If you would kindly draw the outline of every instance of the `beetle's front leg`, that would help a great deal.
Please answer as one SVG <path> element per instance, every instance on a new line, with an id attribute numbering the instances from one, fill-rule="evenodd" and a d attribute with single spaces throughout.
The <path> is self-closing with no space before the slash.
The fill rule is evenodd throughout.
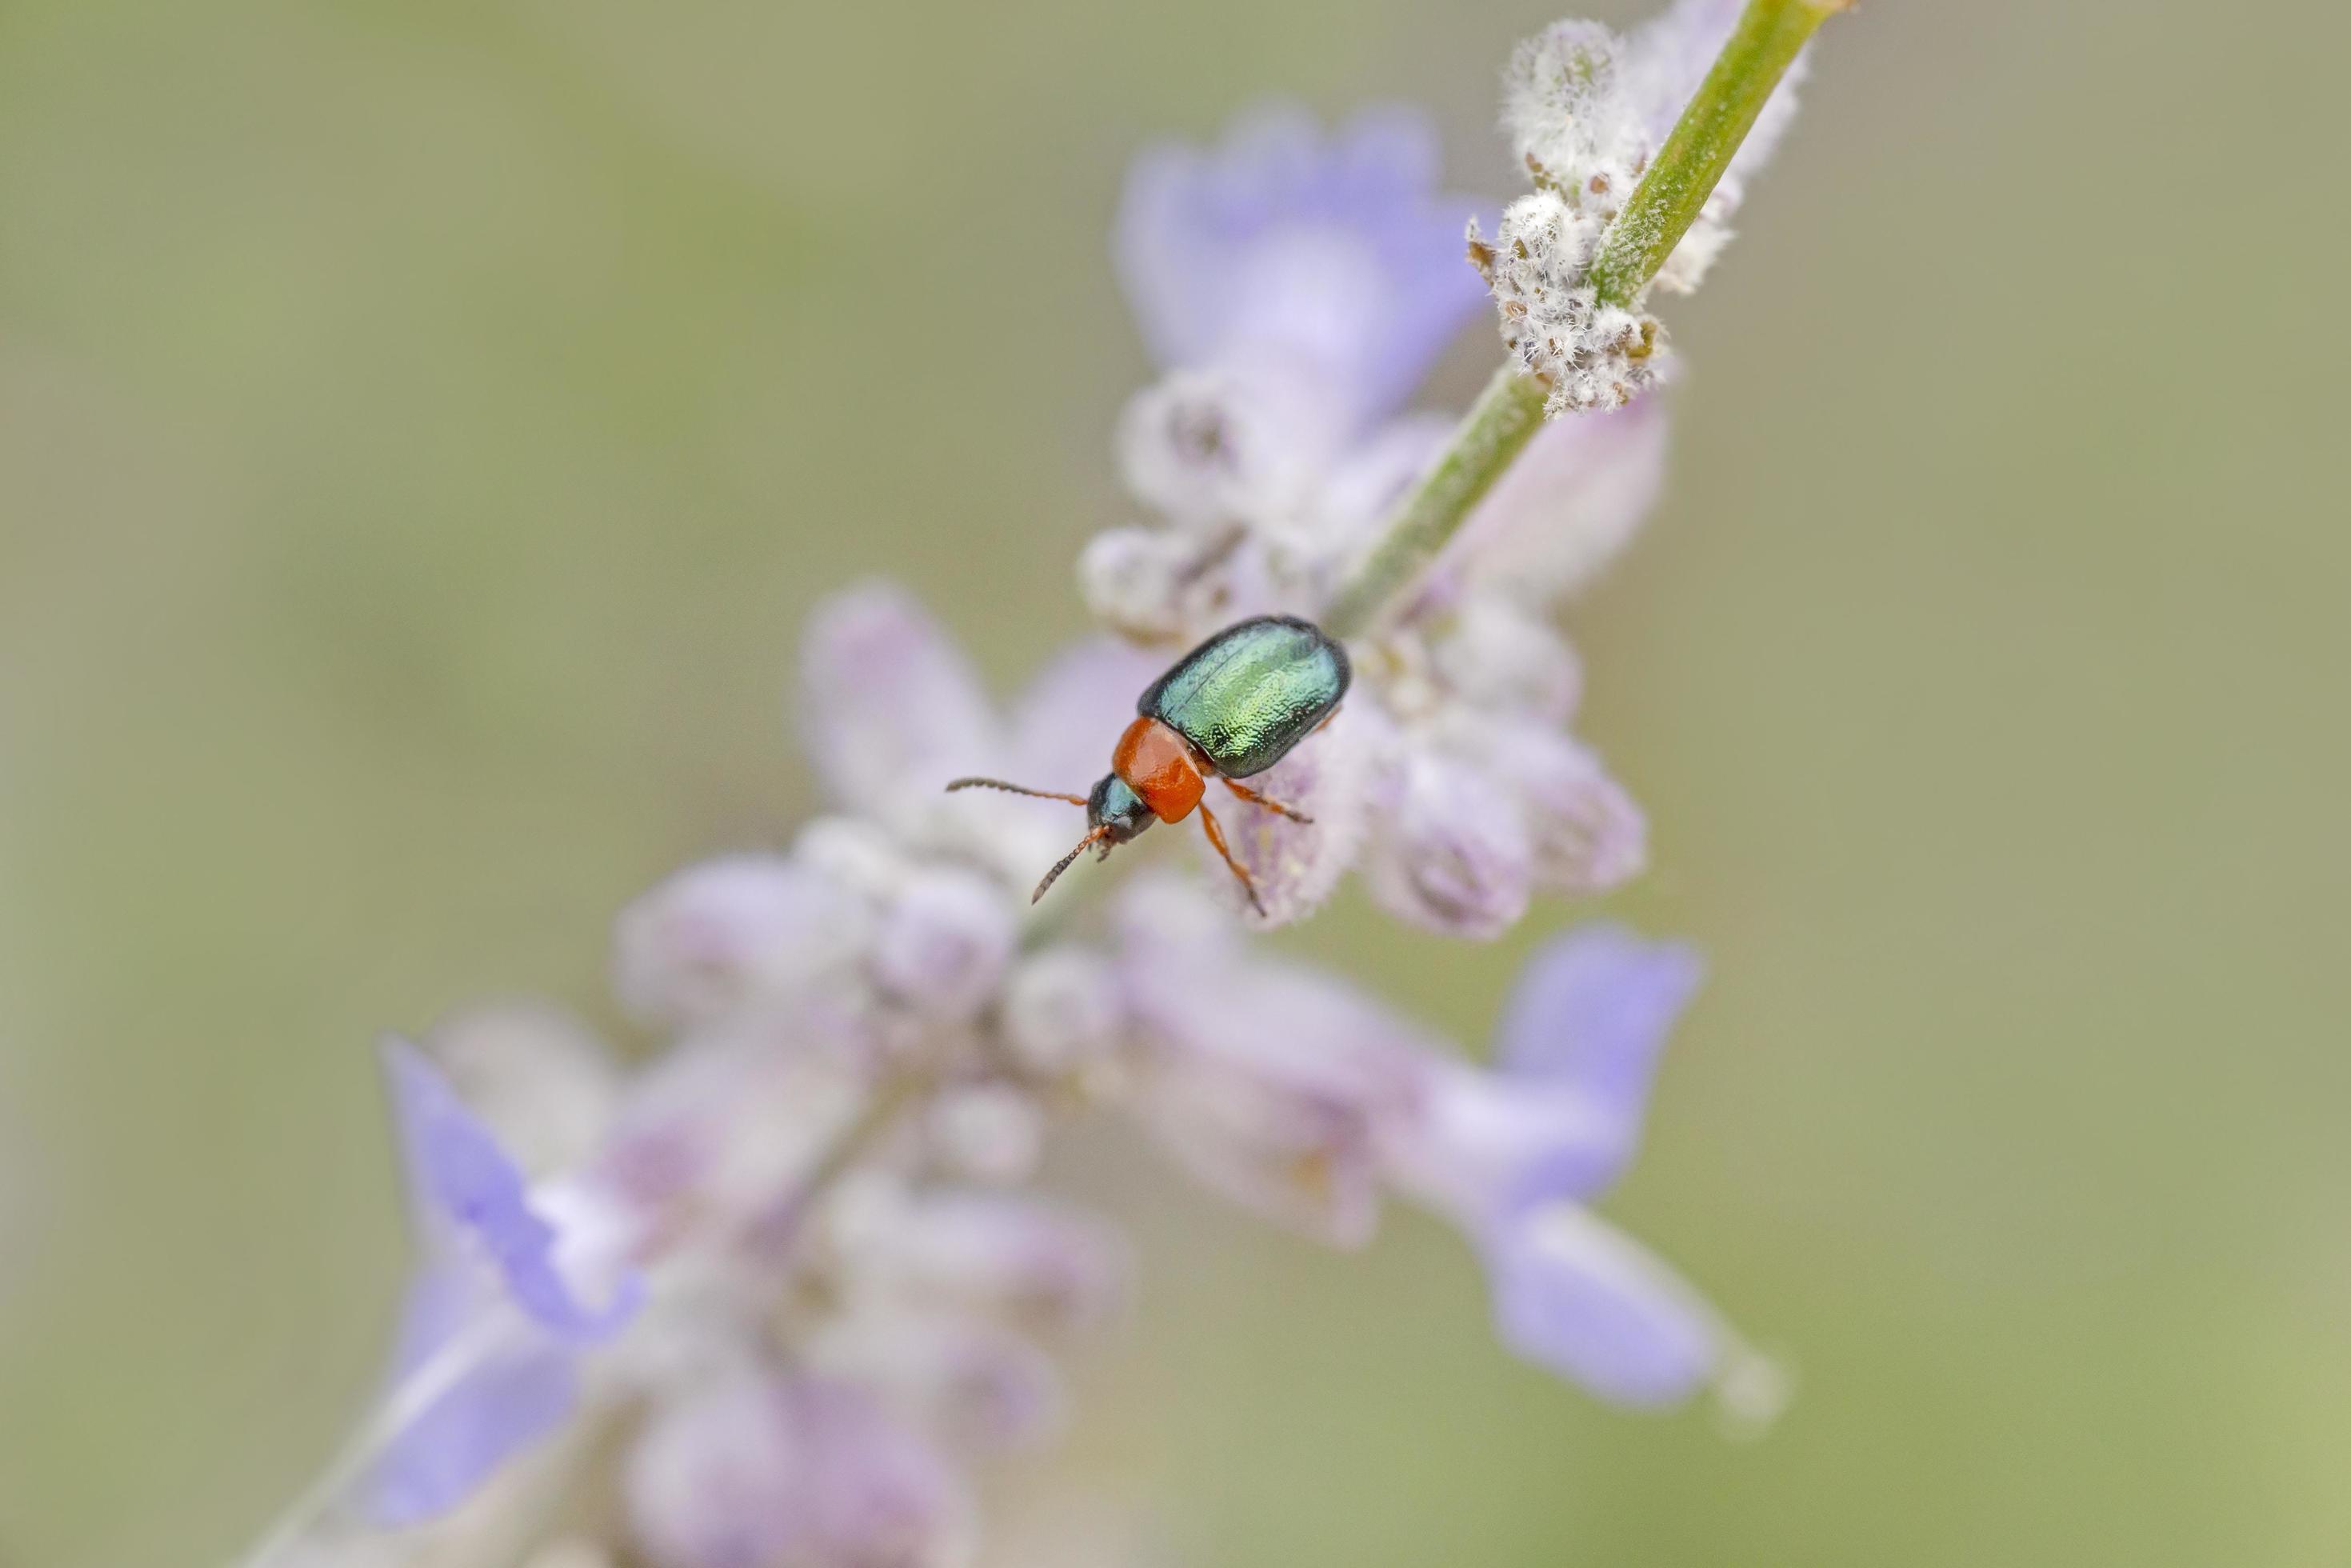
<path id="1" fill-rule="evenodd" d="M 1292 807 L 1267 797 L 1229 779 L 1224 779 L 1225 786 L 1241 799 L 1298 822 L 1311 825 L 1313 819 Z"/>
<path id="2" fill-rule="evenodd" d="M 1243 888 L 1249 903 L 1261 918 L 1267 914 L 1249 873 L 1234 857 L 1228 847 L 1218 822 L 1211 812 L 1203 804 L 1197 810 L 1205 831 L 1211 843 Z"/>

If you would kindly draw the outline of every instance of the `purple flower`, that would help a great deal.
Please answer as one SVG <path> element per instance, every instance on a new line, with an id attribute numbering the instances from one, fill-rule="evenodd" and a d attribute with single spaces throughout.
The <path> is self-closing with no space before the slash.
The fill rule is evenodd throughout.
<path id="1" fill-rule="evenodd" d="M 1401 405 L 1447 341 L 1476 312 L 1484 290 L 1462 257 L 1461 231 L 1473 202 L 1437 193 L 1439 154 L 1434 132 L 1417 114 L 1399 108 L 1367 111 L 1327 141 L 1304 110 L 1274 105 L 1237 121 L 1220 146 L 1209 151 L 1166 143 L 1145 152 L 1133 166 L 1114 235 L 1114 259 L 1147 344 L 1162 366 L 1174 371 L 1264 366 L 1309 379 L 1342 411 L 1343 427 L 1362 430 Z"/>
<path id="2" fill-rule="evenodd" d="M 1497 1333 L 1514 1354 L 1574 1380 L 1606 1399 L 1634 1406 L 1677 1403 L 1715 1378 L 1735 1349 L 1718 1315 L 1687 1283 L 1639 1245 L 1575 1204 L 1555 1203 L 1527 1211 L 1489 1236 L 1483 1248 L 1492 1284 Z"/>
<path id="3" fill-rule="evenodd" d="M 1514 799 L 1526 834 L 1533 881 L 1540 887 L 1586 897 L 1609 891 L 1635 877 L 1646 865 L 1646 818 L 1638 806 L 1589 749 L 1554 728 L 1522 719 L 1468 719 L 1446 727 L 1448 745 Z"/>
<path id="4" fill-rule="evenodd" d="M 1432 1067 L 1418 1116 L 1401 1125 L 1385 1147 L 1392 1175 L 1405 1188 L 1457 1220 L 1477 1243 L 1490 1273 L 1498 1333 L 1511 1351 L 1621 1403 L 1649 1405 L 1684 1397 L 1720 1371 L 1734 1344 L 1711 1309 L 1665 1266 L 1583 1208 L 1615 1183 L 1636 1151 L 1649 1092 L 1663 1046 L 1700 977 L 1697 956 L 1682 944 L 1648 942 L 1618 926 L 1588 926 L 1550 944 L 1531 963 L 1504 1013 L 1492 1072 L 1448 1063 Z"/>
<path id="5" fill-rule="evenodd" d="M 1024 904 L 1041 870 L 1069 848 L 1084 830 L 1084 815 L 1074 807 L 987 790 L 945 794 L 945 784 L 959 775 L 982 775 L 1081 796 L 1105 770 L 1118 735 L 1133 716 L 1135 698 L 1158 671 L 1160 663 L 1105 639 L 1091 642 L 1048 665 L 1006 720 L 995 711 L 969 663 L 924 607 L 894 584 L 873 583 L 835 595 L 819 608 L 804 638 L 801 680 L 808 745 L 822 780 L 841 805 L 888 828 L 902 846 L 985 865 Z"/>
<path id="6" fill-rule="evenodd" d="M 883 1308 L 864 1310 L 838 1319 L 817 1332 L 807 1347 L 807 1364 L 826 1375 L 872 1392 L 893 1414 L 954 1452 L 977 1453 L 1032 1447 L 1058 1431 L 1065 1410 L 1065 1392 L 1059 1368 L 1039 1346 L 1001 1324 L 956 1312 Z"/>
<path id="7" fill-rule="evenodd" d="M 614 988 L 632 1016 L 650 1023 L 695 1027 L 751 1009 L 783 1013 L 806 999 L 812 986 L 845 972 L 856 963 L 869 922 L 858 901 L 840 885 L 796 859 L 772 854 L 739 854 L 705 862 L 676 873 L 625 907 L 615 923 Z"/>
<path id="8" fill-rule="evenodd" d="M 1015 915 L 999 891 L 976 873 L 946 867 L 914 873 L 884 916 L 874 945 L 873 969 L 883 988 L 927 1018 L 967 1022 L 995 997 L 1016 945 Z"/>
<path id="9" fill-rule="evenodd" d="M 900 1214 L 879 1244 L 883 1270 L 915 1298 L 967 1312 L 987 1313 L 1033 1334 L 1058 1338 L 1096 1327 L 1120 1311 L 1127 1297 L 1132 1261 L 1124 1239 L 1115 1228 L 1093 1216 L 1041 1199 L 979 1192 L 941 1191 L 919 1198 Z"/>
<path id="10" fill-rule="evenodd" d="M 589 1222 L 560 1230 L 534 1207 L 520 1170 L 423 1054 L 403 1040 L 389 1040 L 381 1047 L 421 1259 L 405 1309 L 392 1364 L 393 1399 L 404 1379 L 421 1376 L 438 1382 L 444 1355 L 463 1356 L 476 1343 L 491 1347 L 459 1370 L 387 1448 L 368 1485 L 368 1511 L 380 1523 L 399 1524 L 432 1517 L 456 1506 L 508 1458 L 549 1434 L 566 1419 L 576 1397 L 578 1353 L 622 1329 L 642 1303 L 643 1286 L 633 1274 L 622 1274 L 601 1306 L 588 1303 L 558 1258 L 595 1239 Z"/>
<path id="11" fill-rule="evenodd" d="M 1396 809 L 1373 843 L 1366 865 L 1366 883 L 1380 905 L 1399 918 L 1440 934 L 1480 939 L 1498 937 L 1525 913 L 1533 888 L 1533 852 L 1524 816 L 1511 793 L 1485 773 L 1437 750 L 1416 747 L 1407 759 Z"/>
<path id="12" fill-rule="evenodd" d="M 1541 948 L 1524 970 L 1498 1030 L 1494 1071 L 1447 1062 L 1434 1068 L 1421 1113 L 1388 1148 L 1401 1183 L 1474 1231 L 1508 1222 L 1521 1210 L 1555 1200 L 1591 1201 L 1604 1193 L 1627 1167 L 1638 1144 L 1650 1086 L 1667 1040 L 1699 981 L 1700 960 L 1682 943 L 1651 943 L 1620 926 L 1595 924 L 1568 934 Z"/>
<path id="13" fill-rule="evenodd" d="M 1254 960 L 1228 934 L 1190 936 L 1160 923 L 1160 915 L 1200 896 L 1155 880 L 1130 889 L 1123 902 L 1130 941 L 1124 970 L 1142 1055 L 1136 1108 L 1165 1149 L 1201 1183 L 1264 1216 L 1334 1246 L 1352 1247 L 1369 1241 L 1378 1218 L 1384 1140 L 1410 1114 L 1422 1088 L 1427 1045 L 1412 1029 L 1349 985 L 1302 967 Z"/>
<path id="14" fill-rule="evenodd" d="M 631 1522 L 649 1558 L 662 1568 L 758 1568 L 786 1562 L 838 1568 L 929 1568 L 962 1561 L 969 1536 L 969 1501 L 960 1479 L 934 1449 L 889 1418 L 862 1390 L 826 1378 L 752 1374 L 709 1386 L 667 1406 L 646 1429 L 628 1458 L 624 1488 Z"/>

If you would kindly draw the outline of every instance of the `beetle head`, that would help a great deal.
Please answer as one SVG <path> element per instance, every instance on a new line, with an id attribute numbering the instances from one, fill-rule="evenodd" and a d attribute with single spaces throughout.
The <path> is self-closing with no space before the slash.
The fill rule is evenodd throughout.
<path id="1" fill-rule="evenodd" d="M 1129 841 L 1157 820 L 1152 810 L 1124 779 L 1114 772 L 1105 775 L 1093 788 L 1087 801 L 1089 825 L 1102 832 L 1100 854 L 1106 854 L 1110 847 Z"/>

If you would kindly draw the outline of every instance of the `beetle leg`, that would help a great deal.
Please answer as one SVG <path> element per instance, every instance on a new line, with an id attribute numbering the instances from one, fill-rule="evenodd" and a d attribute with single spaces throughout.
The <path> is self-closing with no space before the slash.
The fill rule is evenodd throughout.
<path id="1" fill-rule="evenodd" d="M 1199 809 L 1199 815 L 1209 841 L 1241 885 L 1251 905 L 1261 918 L 1267 914 L 1249 873 L 1232 855 L 1217 821 L 1204 804 Z"/>
<path id="2" fill-rule="evenodd" d="M 1339 707 L 1334 706 L 1331 712 L 1317 725 L 1311 734 L 1317 734 L 1329 727 L 1338 715 Z"/>
<path id="3" fill-rule="evenodd" d="M 1273 800 L 1229 779 L 1222 781 L 1238 798 L 1302 824 L 1311 824 L 1314 820 L 1293 807 Z"/>

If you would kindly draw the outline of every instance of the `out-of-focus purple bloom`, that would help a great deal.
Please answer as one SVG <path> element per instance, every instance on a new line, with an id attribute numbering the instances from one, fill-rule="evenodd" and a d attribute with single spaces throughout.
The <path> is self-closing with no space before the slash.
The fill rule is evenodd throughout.
<path id="1" fill-rule="evenodd" d="M 922 606 L 893 583 L 873 582 L 832 595 L 811 616 L 802 643 L 801 682 L 806 735 L 811 758 L 833 797 L 845 806 L 889 822 L 903 801 L 928 807 L 956 772 L 1001 758 L 989 705 L 977 674 Z"/>
<path id="2" fill-rule="evenodd" d="M 864 1311 L 836 1320 L 816 1334 L 808 1345 L 807 1361 L 812 1370 L 872 1392 L 898 1417 L 953 1451 L 974 1453 L 1030 1447 L 1052 1435 L 1061 1424 L 1065 1404 L 1063 1381 L 1053 1361 L 1037 1345 L 999 1323 L 958 1313 L 886 1309 Z"/>
<path id="3" fill-rule="evenodd" d="M 1021 781 L 1081 794 L 1106 770 L 1118 735 L 1134 716 L 1138 696 L 1165 667 L 1165 658 L 1112 637 L 1095 636 L 1083 639 L 1047 662 L 1011 705 L 1009 747 L 1015 764 L 1030 774 Z M 1052 819 L 1065 827 L 1078 821 L 1065 810 Z"/>
<path id="4" fill-rule="evenodd" d="M 1717 1375 L 1733 1343 L 1712 1311 L 1668 1269 L 1582 1207 L 1614 1184 L 1635 1153 L 1655 1069 L 1667 1036 L 1699 980 L 1699 961 L 1683 944 L 1648 942 L 1618 926 L 1595 925 L 1547 946 L 1530 965 L 1505 1013 L 1491 1073 L 1449 1063 L 1432 1069 L 1419 1115 L 1401 1126 L 1386 1145 L 1392 1175 L 1410 1192 L 1458 1221 L 1478 1245 L 1489 1270 L 1499 1335 L 1514 1352 L 1624 1404 L 1659 1404 L 1681 1398 Z"/>
<path id="5" fill-rule="evenodd" d="M 989 1081 L 953 1086 L 942 1091 L 924 1119 L 925 1139 L 929 1157 L 945 1174 L 995 1185 L 1009 1185 L 1033 1176 L 1041 1159 L 1046 1131 L 1046 1112 L 1032 1093 L 1006 1082 Z"/>
<path id="6" fill-rule="evenodd" d="M 1218 943 L 1187 943 L 1147 924 L 1155 913 L 1180 903 L 1183 895 L 1163 883 L 1148 884 L 1126 899 L 1143 930 L 1123 967 L 1143 1057 L 1136 1109 L 1176 1161 L 1209 1187 L 1271 1218 L 1334 1246 L 1358 1246 L 1371 1239 L 1379 1213 L 1382 1142 L 1410 1112 L 1422 1088 L 1426 1043 L 1414 1030 L 1345 983 L 1301 967 L 1254 960 Z"/>
<path id="7" fill-rule="evenodd" d="M 1618 925 L 1583 926 L 1547 945 L 1530 961 L 1509 1003 L 1497 1039 L 1493 1072 L 1448 1062 L 1432 1071 L 1420 1113 L 1387 1145 L 1393 1166 L 1402 1184 L 1475 1232 L 1488 1231 L 1531 1207 L 1556 1200 L 1591 1201 L 1613 1186 L 1637 1149 L 1650 1084 L 1669 1033 L 1698 987 L 1701 970 L 1696 953 L 1681 943 L 1650 942 Z"/>
<path id="8" fill-rule="evenodd" d="M 1058 1338 L 1098 1327 L 1124 1306 L 1133 1266 L 1130 1249 L 1120 1231 L 1093 1216 L 1041 1199 L 980 1192 L 943 1191 L 921 1197 L 901 1213 L 878 1242 L 879 1264 L 891 1279 L 917 1301 L 992 1315 L 1029 1333 Z"/>
<path id="9" fill-rule="evenodd" d="M 1327 141 L 1308 113 L 1279 105 L 1242 119 L 1213 151 L 1163 143 L 1134 164 L 1115 230 L 1113 256 L 1147 344 L 1165 369 L 1274 366 L 1313 378 L 1358 431 L 1395 409 L 1421 380 L 1437 355 L 1475 312 L 1482 291 L 1461 255 L 1460 226 L 1475 203 L 1437 193 L 1439 154 L 1434 132 L 1417 114 L 1399 109 L 1367 111 Z"/>
<path id="10" fill-rule="evenodd" d="M 678 872 L 624 908 L 615 924 L 615 989 L 633 1015 L 648 1022 L 694 1027 L 744 1010 L 787 1011 L 807 998 L 810 986 L 844 973 L 857 962 L 870 922 L 863 908 L 840 885 L 790 857 L 743 853 L 707 862 Z"/>
<path id="11" fill-rule="evenodd" d="M 969 664 L 935 621 L 903 590 L 878 582 L 832 596 L 814 614 L 803 644 L 803 706 L 810 751 L 825 783 L 842 806 L 886 827 L 903 848 L 983 865 L 1024 900 L 1041 869 L 1066 850 L 1084 829 L 1083 814 L 1066 805 L 987 790 L 945 794 L 945 785 L 958 776 L 981 775 L 1081 796 L 1107 768 L 1110 752 L 1156 666 L 1136 678 L 1141 655 L 1100 641 L 1048 665 L 1006 722 L 993 709 Z"/>
<path id="12" fill-rule="evenodd" d="M 1632 1406 L 1665 1405 L 1685 1399 L 1712 1380 L 1731 1351 L 1731 1342 L 1717 1314 L 1689 1285 L 1647 1250 L 1575 1204 L 1553 1203 L 1528 1210 L 1487 1234 L 1483 1249 L 1492 1282 L 1496 1324 L 1502 1342 L 1519 1356 L 1573 1379 L 1606 1399 Z"/>
<path id="13" fill-rule="evenodd" d="M 1416 749 L 1407 762 L 1395 812 L 1374 844 L 1366 866 L 1367 885 L 1383 907 L 1409 923 L 1446 935 L 1487 940 L 1501 935 L 1526 912 L 1533 886 L 1533 852 L 1519 802 L 1486 774 L 1433 749 Z"/>
<path id="14" fill-rule="evenodd" d="M 624 1494 L 632 1525 L 640 1545 L 658 1568 L 760 1568 L 778 1562 L 800 1540 L 803 1527 L 793 1503 L 794 1488 L 805 1458 L 784 1395 L 765 1377 L 744 1375 L 667 1402 L 644 1428 L 631 1451 L 624 1474 Z"/>
<path id="15" fill-rule="evenodd" d="M 393 1360 L 392 1383 L 433 1373 L 439 1356 L 464 1354 L 470 1336 L 496 1333 L 503 1336 L 427 1405 L 385 1450 L 367 1488 L 370 1513 L 384 1523 L 427 1519 L 455 1507 L 508 1458 L 550 1433 L 569 1414 L 576 1394 L 576 1354 L 618 1331 L 636 1312 L 643 1295 L 636 1277 L 622 1273 L 602 1305 L 591 1305 L 563 1270 L 566 1236 L 534 1208 L 520 1169 L 455 1094 L 432 1062 L 406 1041 L 389 1040 L 381 1047 L 420 1256 Z"/>
<path id="16" fill-rule="evenodd" d="M 674 1047 L 639 1075 L 595 1163 L 596 1175 L 656 1229 L 687 1223 L 720 1237 L 740 1233 L 771 1218 L 822 1156 L 822 1151 L 870 1101 L 872 1051 L 855 1045 L 845 1051 L 812 1050 L 807 1039 L 764 1029 L 692 1040 Z"/>
<path id="17" fill-rule="evenodd" d="M 1703 978 L 1703 961 L 1687 943 L 1648 940 L 1620 925 L 1605 923 L 1583 926 L 1544 946 L 1527 964 L 1506 1008 L 1496 1039 L 1496 1060 L 1502 1071 L 1521 1079 L 1572 1085 L 1637 1130 L 1656 1066 L 1668 1038 Z"/>
<path id="18" fill-rule="evenodd" d="M 884 916 L 875 940 L 872 967 L 885 989 L 928 1017 L 967 1021 L 994 997 L 1017 941 L 1014 916 L 1000 891 L 976 873 L 950 867 L 915 873 Z"/>
<path id="19" fill-rule="evenodd" d="M 1112 962 L 1095 951 L 1074 945 L 1051 946 L 1019 963 L 1009 977 L 1000 1009 L 1001 1045 L 1019 1071 L 1048 1079 L 1060 1079 L 1081 1073 L 1107 1058 L 1118 1043 L 1124 1026 L 1123 1000 Z"/>
<path id="20" fill-rule="evenodd" d="M 1534 724 L 1479 717 L 1463 719 L 1444 727 L 1447 747 L 1507 791 L 1515 801 L 1526 832 L 1536 885 L 1579 897 L 1608 892 L 1635 877 L 1646 865 L 1647 821 L 1638 806 L 1591 751 L 1559 730 Z"/>
<path id="21" fill-rule="evenodd" d="M 934 1449 L 888 1417 L 865 1393 L 833 1379 L 750 1373 L 670 1404 L 641 1437 L 628 1461 L 625 1490 L 631 1521 L 641 1543 L 660 1568 L 762 1568 L 787 1562 L 816 1568 L 943 1568 L 964 1560 L 970 1538 L 969 1502 L 959 1479 Z"/>

